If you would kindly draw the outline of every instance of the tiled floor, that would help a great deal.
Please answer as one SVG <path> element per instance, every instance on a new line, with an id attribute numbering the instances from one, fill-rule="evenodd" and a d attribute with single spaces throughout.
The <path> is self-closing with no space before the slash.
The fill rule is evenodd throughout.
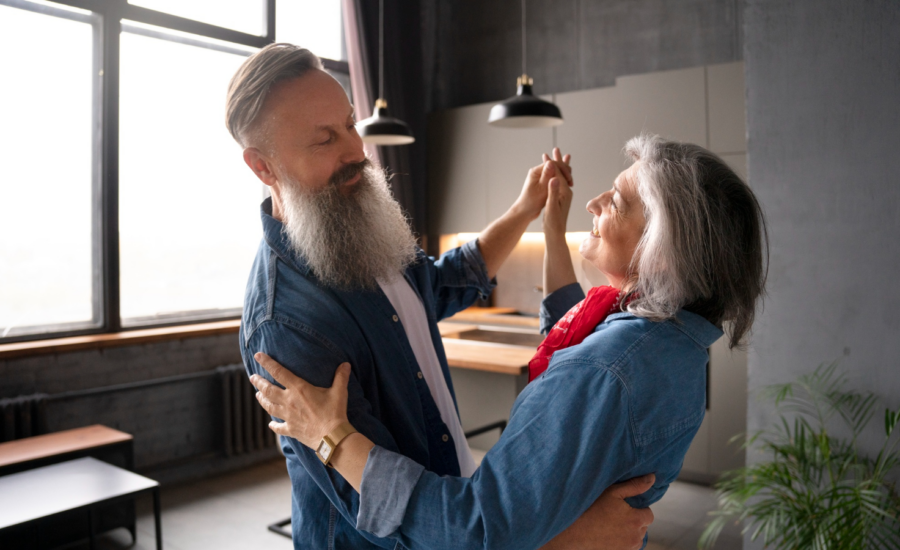
<path id="1" fill-rule="evenodd" d="M 293 547 L 288 539 L 267 530 L 265 526 L 290 515 L 290 483 L 282 460 L 275 460 L 244 471 L 180 486 L 165 488 L 162 492 L 163 537 L 165 550 L 246 550 L 250 549 L 288 550 Z M 648 550 L 696 550 L 699 535 L 708 520 L 706 513 L 716 506 L 713 491 L 706 487 L 676 482 L 663 499 L 652 507 L 655 515 Z M 155 541 L 150 497 L 138 502 L 138 541 L 133 550 L 155 550 Z M 98 542 L 97 550 L 118 550 L 128 547 L 131 537 L 123 528 L 103 536 Z M 741 540 L 736 526 L 724 531 L 715 548 L 728 550 L 741 549 Z"/>

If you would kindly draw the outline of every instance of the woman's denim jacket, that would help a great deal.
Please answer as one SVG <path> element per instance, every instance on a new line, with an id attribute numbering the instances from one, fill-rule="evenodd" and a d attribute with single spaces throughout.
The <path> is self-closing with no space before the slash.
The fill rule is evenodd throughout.
<path id="1" fill-rule="evenodd" d="M 675 319 L 655 323 L 625 312 L 608 316 L 580 345 L 555 352 L 546 372 L 526 387 L 514 404 L 509 425 L 499 442 L 486 455 L 471 479 L 436 475 L 406 457 L 377 446 L 370 453 L 362 482 L 357 528 L 381 536 L 397 536 L 403 545 L 412 548 L 519 550 L 540 547 L 575 522 L 609 485 L 649 473 L 656 473 L 656 484 L 646 493 L 628 500 L 634 507 L 646 507 L 660 499 L 680 471 L 685 455 L 705 413 L 707 349 L 723 332 L 700 316 L 681 310 Z M 552 322 L 584 296 L 575 284 L 549 295 L 542 308 Z"/>

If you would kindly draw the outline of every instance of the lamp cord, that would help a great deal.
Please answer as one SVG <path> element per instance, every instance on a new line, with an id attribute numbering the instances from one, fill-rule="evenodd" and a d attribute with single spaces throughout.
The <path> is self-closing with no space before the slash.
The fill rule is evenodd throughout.
<path id="1" fill-rule="evenodd" d="M 522 7 L 521 11 L 522 19 L 522 74 L 525 75 L 526 73 L 526 0 L 522 0 Z"/>
<path id="2" fill-rule="evenodd" d="M 379 7 L 379 98 L 384 100 L 384 0 L 380 0 Z"/>

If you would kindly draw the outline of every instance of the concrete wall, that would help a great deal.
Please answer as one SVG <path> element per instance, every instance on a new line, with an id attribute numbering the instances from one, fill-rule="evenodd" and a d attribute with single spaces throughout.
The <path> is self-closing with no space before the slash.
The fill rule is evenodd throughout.
<path id="1" fill-rule="evenodd" d="M 178 375 L 207 373 L 220 366 L 241 362 L 236 333 L 131 346 L 116 347 L 20 358 L 0 361 L 0 398 L 37 393 L 49 394 L 51 399 L 47 407 L 48 430 L 52 432 L 99 423 L 134 435 L 135 466 L 137 470 L 163 482 L 195 478 L 240 467 L 258 460 L 277 456 L 277 450 L 272 449 L 230 458 L 224 456 L 222 442 L 222 423 L 221 382 L 216 376 L 200 376 L 166 384 L 85 395 L 85 391 L 126 384 L 137 384 Z"/>
<path id="2" fill-rule="evenodd" d="M 820 363 L 840 359 L 855 388 L 874 391 L 894 407 L 900 406 L 900 376 L 897 365 L 900 354 L 900 284 L 900 153 L 900 4 L 895 0 L 810 0 L 786 2 L 779 0 L 747 0 L 744 12 L 750 182 L 765 207 L 770 226 L 771 258 L 768 301 L 755 326 L 749 362 L 749 387 L 787 381 L 814 368 Z M 769 409 L 750 399 L 747 425 L 752 431 L 766 426 L 772 417 Z M 878 416 L 862 446 L 871 451 L 880 445 Z M 748 460 L 759 459 L 748 452 Z"/>
<path id="3" fill-rule="evenodd" d="M 707 65 L 742 60 L 741 0 L 528 0 L 526 7 L 527 31 L 527 73 L 535 79 L 535 93 L 544 94 L 611 86 L 617 76 Z M 515 80 L 521 73 L 521 0 L 422 0 L 425 79 L 428 111 L 499 100 L 515 94 Z"/>

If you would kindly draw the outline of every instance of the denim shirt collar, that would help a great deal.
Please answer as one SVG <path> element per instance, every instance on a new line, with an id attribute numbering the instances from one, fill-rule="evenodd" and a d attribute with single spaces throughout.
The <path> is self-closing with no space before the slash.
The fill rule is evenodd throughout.
<path id="1" fill-rule="evenodd" d="M 673 323 L 676 328 L 687 335 L 699 345 L 704 348 L 708 348 L 724 334 L 722 330 L 711 323 L 701 316 L 683 309 L 678 311 Z M 636 317 L 628 312 L 621 312 L 615 314 L 609 315 L 604 322 L 609 322 L 619 318 Z"/>
<path id="2" fill-rule="evenodd" d="M 266 242 L 273 251 L 284 261 L 306 276 L 311 270 L 305 258 L 294 251 L 291 245 L 288 237 L 284 230 L 285 226 L 282 222 L 273 217 L 272 212 L 272 198 L 268 197 L 262 202 L 260 210 L 263 228 L 263 236 Z"/>

